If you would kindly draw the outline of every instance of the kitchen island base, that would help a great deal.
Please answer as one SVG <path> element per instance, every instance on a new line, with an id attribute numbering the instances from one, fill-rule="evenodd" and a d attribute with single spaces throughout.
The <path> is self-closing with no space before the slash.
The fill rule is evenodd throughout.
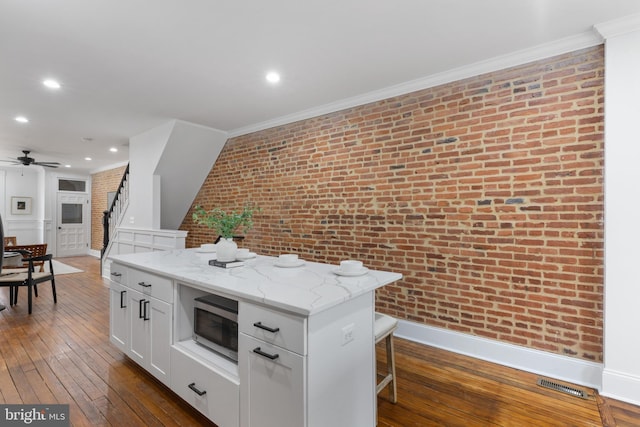
<path id="1" fill-rule="evenodd" d="M 206 260 L 196 263 L 181 250 L 168 254 L 142 254 L 120 255 L 113 258 L 111 292 L 111 341 L 171 388 L 174 392 L 220 427 L 276 427 L 374 426 L 376 422 L 374 315 L 374 290 L 400 278 L 398 273 L 372 272 L 367 277 L 345 278 L 334 276 L 330 266 L 312 263 L 297 271 L 274 270 L 272 258 L 260 257 L 253 264 L 230 271 L 204 265 Z M 237 363 L 192 340 L 195 298 L 215 295 L 237 300 Z M 146 342 L 141 346 L 133 342 L 143 338 Z M 154 307 L 160 302 L 164 308 L 160 311 Z M 160 315 L 162 322 L 153 321 Z"/>

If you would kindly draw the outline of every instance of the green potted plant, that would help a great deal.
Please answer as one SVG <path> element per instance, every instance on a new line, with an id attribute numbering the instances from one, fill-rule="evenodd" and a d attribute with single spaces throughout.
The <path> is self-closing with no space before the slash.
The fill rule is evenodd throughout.
<path id="1" fill-rule="evenodd" d="M 237 245 L 232 239 L 235 232 L 239 231 L 245 233 L 253 227 L 253 215 L 261 209 L 251 205 L 245 205 L 242 211 L 238 212 L 235 211 L 227 212 L 219 208 L 215 208 L 208 211 L 200 206 L 195 206 L 192 217 L 194 222 L 200 225 L 204 225 L 213 230 L 221 237 L 216 249 L 217 255 L 217 259 L 221 261 L 231 261 L 235 260 Z"/>

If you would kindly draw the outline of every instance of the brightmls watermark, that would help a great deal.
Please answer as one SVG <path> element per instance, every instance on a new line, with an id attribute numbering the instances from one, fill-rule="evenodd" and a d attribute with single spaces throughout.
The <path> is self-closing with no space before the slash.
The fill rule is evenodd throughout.
<path id="1" fill-rule="evenodd" d="M 0 404 L 0 426 L 4 427 L 23 426 L 52 427 L 70 427 L 69 412 L 69 404 L 53 404 L 49 405 L 43 404 L 30 405 L 26 404 Z"/>

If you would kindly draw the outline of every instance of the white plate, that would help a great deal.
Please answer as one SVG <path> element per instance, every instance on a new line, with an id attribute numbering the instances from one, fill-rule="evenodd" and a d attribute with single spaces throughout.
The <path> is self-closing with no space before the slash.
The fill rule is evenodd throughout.
<path id="1" fill-rule="evenodd" d="M 365 274 L 369 271 L 367 267 L 362 267 L 361 269 L 347 272 L 348 271 L 343 271 L 339 268 L 333 270 L 334 273 L 341 276 L 351 277 L 360 276 Z"/>
<path id="2" fill-rule="evenodd" d="M 282 268 L 290 268 L 299 267 L 305 264 L 305 260 L 298 259 L 295 263 L 284 263 L 277 261 L 274 265 L 274 266 Z"/>
<path id="3" fill-rule="evenodd" d="M 236 257 L 240 260 L 246 260 L 251 259 L 256 257 L 258 255 L 255 253 L 251 252 L 246 256 L 238 256 Z"/>
<path id="4" fill-rule="evenodd" d="M 200 248 L 195 251 L 198 253 L 215 253 L 216 251 L 215 249 L 211 250 L 200 249 Z"/>

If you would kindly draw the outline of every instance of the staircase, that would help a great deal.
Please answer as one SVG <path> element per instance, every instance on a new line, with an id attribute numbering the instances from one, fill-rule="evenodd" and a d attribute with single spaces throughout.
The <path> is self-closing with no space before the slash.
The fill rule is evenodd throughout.
<path id="1" fill-rule="evenodd" d="M 114 199 L 109 209 L 103 212 L 103 246 L 101 250 L 101 260 L 103 260 L 108 251 L 109 245 L 115 235 L 117 226 L 121 223 L 123 215 L 129 203 L 129 163 L 124 172 Z"/>

